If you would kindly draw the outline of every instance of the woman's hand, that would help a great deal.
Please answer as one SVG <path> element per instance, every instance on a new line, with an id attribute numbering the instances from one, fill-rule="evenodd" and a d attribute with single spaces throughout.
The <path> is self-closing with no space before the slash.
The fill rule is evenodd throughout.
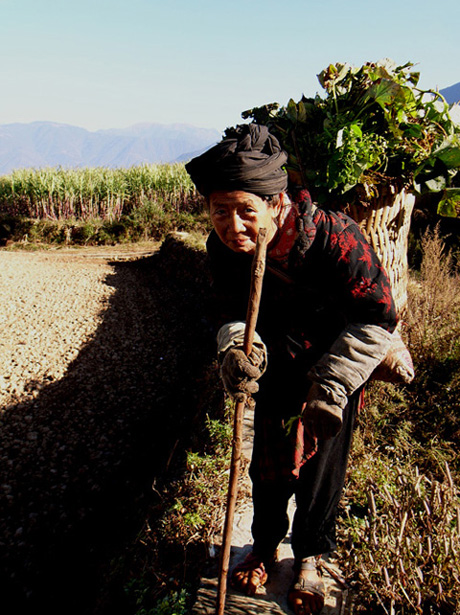
<path id="1" fill-rule="evenodd" d="M 303 408 L 302 417 L 305 426 L 308 427 L 309 431 L 318 438 L 326 440 L 335 436 L 340 432 L 342 425 L 342 418 L 343 412 L 342 408 L 325 389 L 316 383 L 313 383 L 310 389 L 305 403 Z"/>
<path id="2" fill-rule="evenodd" d="M 251 351 L 248 358 L 244 352 L 245 323 L 240 321 L 233 321 L 222 326 L 217 335 L 218 357 L 221 368 L 220 373 L 226 391 L 237 401 L 245 396 L 249 396 L 257 392 L 259 387 L 256 381 L 265 371 L 267 364 L 267 350 L 259 335 L 255 332 Z"/>
<path id="3" fill-rule="evenodd" d="M 244 398 L 242 396 L 249 396 L 257 392 L 259 388 L 257 381 L 262 375 L 261 367 L 264 362 L 264 354 L 261 349 L 254 347 L 248 358 L 240 347 L 231 347 L 225 353 L 222 359 L 220 373 L 225 389 L 232 397 L 238 401 Z"/>

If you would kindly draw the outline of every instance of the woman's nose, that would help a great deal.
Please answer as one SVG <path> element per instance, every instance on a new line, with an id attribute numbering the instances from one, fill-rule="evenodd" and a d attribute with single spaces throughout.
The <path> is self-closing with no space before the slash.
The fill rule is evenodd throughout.
<path id="1" fill-rule="evenodd" d="M 231 230 L 235 232 L 241 232 L 245 230 L 245 226 L 243 221 L 238 214 L 237 215 L 236 213 L 231 216 L 230 221 Z"/>

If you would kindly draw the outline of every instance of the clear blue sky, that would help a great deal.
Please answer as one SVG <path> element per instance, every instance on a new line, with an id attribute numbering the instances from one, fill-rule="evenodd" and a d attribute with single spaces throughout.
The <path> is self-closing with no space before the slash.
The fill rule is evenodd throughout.
<path id="1" fill-rule="evenodd" d="M 274 101 L 284 104 L 290 99 L 322 92 L 316 75 L 330 63 L 347 62 L 356 65 L 389 57 L 399 63 L 414 62 L 421 73 L 420 85 L 426 88 L 444 88 L 460 81 L 460 0 L 404 0 L 315 0 L 69 0 L 0 0 L 0 124 L 46 120 L 77 125 L 90 129 L 126 127 L 139 122 L 185 123 L 222 130 L 241 121 L 241 112 L 248 108 Z"/>

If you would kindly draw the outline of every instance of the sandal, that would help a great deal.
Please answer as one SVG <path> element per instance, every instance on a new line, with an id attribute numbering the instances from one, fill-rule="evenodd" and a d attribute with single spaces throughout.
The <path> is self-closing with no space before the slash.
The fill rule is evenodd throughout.
<path id="1" fill-rule="evenodd" d="M 303 572 L 314 571 L 318 577 L 319 577 L 316 560 L 317 558 L 313 556 L 302 560 L 300 566 L 296 566 L 296 578 L 289 590 L 288 595 L 288 604 L 292 611 L 297 615 L 303 615 L 316 613 L 320 613 L 324 605 L 325 599 L 325 586 L 323 582 L 320 578 L 316 580 L 306 578 Z"/>
<path id="2" fill-rule="evenodd" d="M 236 565 L 232 572 L 231 579 L 231 583 L 232 587 L 248 595 L 254 595 L 258 588 L 262 586 L 267 582 L 268 576 L 266 568 L 277 560 L 277 554 L 275 553 L 272 558 L 264 559 L 251 551 L 242 562 Z"/>

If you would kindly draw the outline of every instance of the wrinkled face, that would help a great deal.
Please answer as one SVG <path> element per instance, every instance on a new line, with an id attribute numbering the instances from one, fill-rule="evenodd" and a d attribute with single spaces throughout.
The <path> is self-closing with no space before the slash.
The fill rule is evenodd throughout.
<path id="1" fill-rule="evenodd" d="M 260 228 L 267 228 L 268 243 L 274 236 L 277 229 L 275 221 L 281 209 L 282 199 L 279 204 L 273 207 L 257 195 L 242 191 L 218 191 L 211 193 L 209 199 L 209 206 L 211 221 L 218 236 L 225 245 L 235 252 L 253 254 L 255 250 L 258 233 Z"/>

